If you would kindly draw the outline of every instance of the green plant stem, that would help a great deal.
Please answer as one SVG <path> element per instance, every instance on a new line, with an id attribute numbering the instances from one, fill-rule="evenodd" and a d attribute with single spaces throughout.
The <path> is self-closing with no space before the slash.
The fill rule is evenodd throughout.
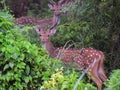
<path id="1" fill-rule="evenodd" d="M 80 81 L 83 77 L 88 71 L 92 66 L 93 68 L 94 63 L 95 65 L 96 60 L 94 60 L 93 64 L 92 64 L 86 69 L 82 72 L 82 74 L 77 81 L 73 88 L 73 90 L 77 90 L 78 85 Z"/>
<path id="2" fill-rule="evenodd" d="M 85 70 L 85 72 L 84 70 L 82 74 L 77 81 L 73 88 L 73 90 L 77 90 L 78 85 L 79 83 L 87 72 L 89 68 Z"/>

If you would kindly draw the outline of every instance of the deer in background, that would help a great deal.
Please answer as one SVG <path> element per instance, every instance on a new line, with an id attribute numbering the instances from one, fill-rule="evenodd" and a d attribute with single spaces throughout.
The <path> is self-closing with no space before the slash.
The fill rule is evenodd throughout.
<path id="1" fill-rule="evenodd" d="M 43 28 L 37 28 L 36 31 L 39 35 L 42 43 L 44 47 L 44 49 L 48 51 L 50 56 L 53 58 L 57 58 L 57 57 L 59 53 L 59 52 L 63 51 L 61 55 L 60 56 L 60 60 L 66 64 L 68 64 L 72 62 L 73 66 L 78 70 L 80 71 L 84 71 L 84 70 L 88 69 L 89 74 L 90 72 L 90 77 L 97 85 L 99 90 L 102 90 L 102 83 L 107 80 L 107 78 L 104 71 L 104 65 L 103 67 L 104 60 L 104 56 L 103 52 L 100 51 L 92 48 L 88 48 L 76 49 L 65 49 L 64 47 L 62 48 L 58 48 L 54 47 L 50 40 L 50 36 L 53 36 L 56 32 L 56 30 L 53 26 L 52 30 L 50 27 L 48 30 L 46 30 Z"/>
<path id="2" fill-rule="evenodd" d="M 74 0 L 60 0 L 57 2 L 53 2 L 55 1 L 51 0 L 49 4 L 48 5 L 51 10 L 52 10 L 54 14 L 53 13 L 53 17 L 49 18 L 41 19 L 37 18 L 39 19 L 35 18 L 24 16 L 21 17 L 16 19 L 15 22 L 15 24 L 31 24 L 36 25 L 40 27 L 40 26 L 44 26 L 50 24 L 48 25 L 52 25 L 52 27 L 56 26 L 54 25 L 53 24 L 54 21 L 54 24 L 57 24 L 57 26 L 60 22 L 60 14 L 62 13 L 61 10 L 61 9 L 70 3 L 76 1 Z"/>

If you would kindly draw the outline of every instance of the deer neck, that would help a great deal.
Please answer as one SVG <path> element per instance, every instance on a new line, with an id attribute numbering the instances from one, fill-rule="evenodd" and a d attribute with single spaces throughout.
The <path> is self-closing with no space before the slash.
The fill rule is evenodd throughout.
<path id="1" fill-rule="evenodd" d="M 58 15 L 54 15 L 53 17 L 53 21 L 51 22 L 53 22 L 51 27 L 53 27 L 51 28 L 55 27 L 60 24 L 60 14 Z"/>
<path id="2" fill-rule="evenodd" d="M 55 48 L 49 39 L 47 42 L 43 44 L 45 50 L 47 50 L 50 56 L 50 57 L 54 57 L 53 53 L 54 53 Z"/>

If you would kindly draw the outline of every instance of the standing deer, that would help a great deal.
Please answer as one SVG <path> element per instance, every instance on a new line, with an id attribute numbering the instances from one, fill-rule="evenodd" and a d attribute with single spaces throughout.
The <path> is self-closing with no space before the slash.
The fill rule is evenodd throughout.
<path id="1" fill-rule="evenodd" d="M 53 2 L 55 1 L 51 0 L 49 4 L 48 5 L 51 10 L 52 10 L 54 14 L 53 17 L 50 18 L 40 19 L 30 17 L 24 16 L 21 17 L 16 19 L 15 22 L 15 24 L 30 24 L 37 25 L 41 26 L 42 24 L 42 26 L 45 25 L 49 24 L 53 26 L 51 28 L 55 26 L 55 25 L 54 24 L 57 24 L 57 26 L 60 22 L 60 19 L 61 9 L 70 3 L 76 1 L 74 0 L 60 0 L 57 2 Z M 54 23 L 53 25 L 53 21 Z"/>
<path id="2" fill-rule="evenodd" d="M 88 69 L 89 74 L 90 72 L 90 77 L 97 85 L 99 90 L 102 90 L 102 83 L 107 80 L 107 78 L 104 71 L 104 67 L 103 64 L 104 60 L 104 56 L 103 52 L 100 51 L 92 48 L 84 48 L 80 49 L 72 49 L 64 50 L 64 53 L 63 51 L 61 57 L 60 55 L 62 62 L 66 63 L 64 64 L 69 64 L 71 61 L 73 64 L 76 68 L 76 69 L 84 71 L 84 70 Z M 58 48 L 54 47 L 50 40 L 50 36 L 54 35 L 56 32 L 56 30 L 54 28 L 46 30 L 40 28 L 38 29 L 37 27 L 36 31 L 40 36 L 41 41 L 44 47 L 44 49 L 48 51 L 50 56 L 54 58 L 57 58 L 57 56 L 59 53 L 60 52 L 64 49 L 66 48 Z"/>

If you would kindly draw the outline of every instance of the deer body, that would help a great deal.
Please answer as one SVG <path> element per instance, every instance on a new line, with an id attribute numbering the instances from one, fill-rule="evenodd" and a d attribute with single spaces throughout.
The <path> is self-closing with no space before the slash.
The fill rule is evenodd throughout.
<path id="1" fill-rule="evenodd" d="M 56 26 L 60 23 L 60 19 L 61 9 L 63 6 L 63 4 L 64 0 L 61 1 L 57 3 L 52 0 L 51 0 L 49 4 L 48 5 L 51 10 L 53 10 L 54 14 L 53 13 L 53 17 L 50 18 L 40 19 L 30 17 L 24 16 L 21 17 L 16 19 L 14 23 L 17 24 L 31 24 L 36 25 L 40 27 L 44 27 L 48 25 L 52 26 L 50 27 L 52 28 Z M 71 0 L 70 2 L 72 2 Z M 68 4 L 68 1 L 67 2 Z"/>
<path id="2" fill-rule="evenodd" d="M 39 19 L 31 17 L 23 16 L 19 18 L 18 17 L 15 21 L 15 24 L 29 24 L 36 25 L 40 25 L 45 23 L 52 24 L 53 18 Z"/>
<path id="3" fill-rule="evenodd" d="M 49 25 L 47 24 L 51 25 L 51 29 L 52 28 L 58 25 L 59 23 L 60 25 L 60 14 L 62 13 L 61 10 L 61 9 L 71 2 L 74 2 L 76 0 L 61 0 L 57 2 L 55 2 L 52 0 L 51 0 L 49 4 L 48 5 L 51 10 L 53 10 L 53 14 L 54 12 L 53 17 L 49 18 L 41 19 L 31 17 L 23 16 L 19 18 L 18 18 L 13 22 L 16 24 L 31 24 L 36 25 L 40 27 L 43 27 Z"/>
<path id="4" fill-rule="evenodd" d="M 99 89 L 100 90 L 102 90 L 102 83 L 107 80 L 107 78 L 105 74 L 103 65 L 104 59 L 104 55 L 101 51 L 91 48 L 74 49 L 72 49 L 64 50 L 64 51 L 62 50 L 66 48 L 58 48 L 54 47 L 49 38 L 50 36 L 55 34 L 56 32 L 56 30 L 55 29 L 51 30 L 46 30 L 36 29 L 36 31 L 40 36 L 41 41 L 45 49 L 46 50 L 48 51 L 50 56 L 54 58 L 57 58 L 58 55 L 61 51 L 60 60 L 66 64 L 72 63 L 75 68 L 80 71 L 84 71 L 84 70 L 88 69 L 88 72 L 90 72 L 90 76 L 92 80 L 96 83 Z M 64 52 L 61 52 L 62 51 Z"/>

